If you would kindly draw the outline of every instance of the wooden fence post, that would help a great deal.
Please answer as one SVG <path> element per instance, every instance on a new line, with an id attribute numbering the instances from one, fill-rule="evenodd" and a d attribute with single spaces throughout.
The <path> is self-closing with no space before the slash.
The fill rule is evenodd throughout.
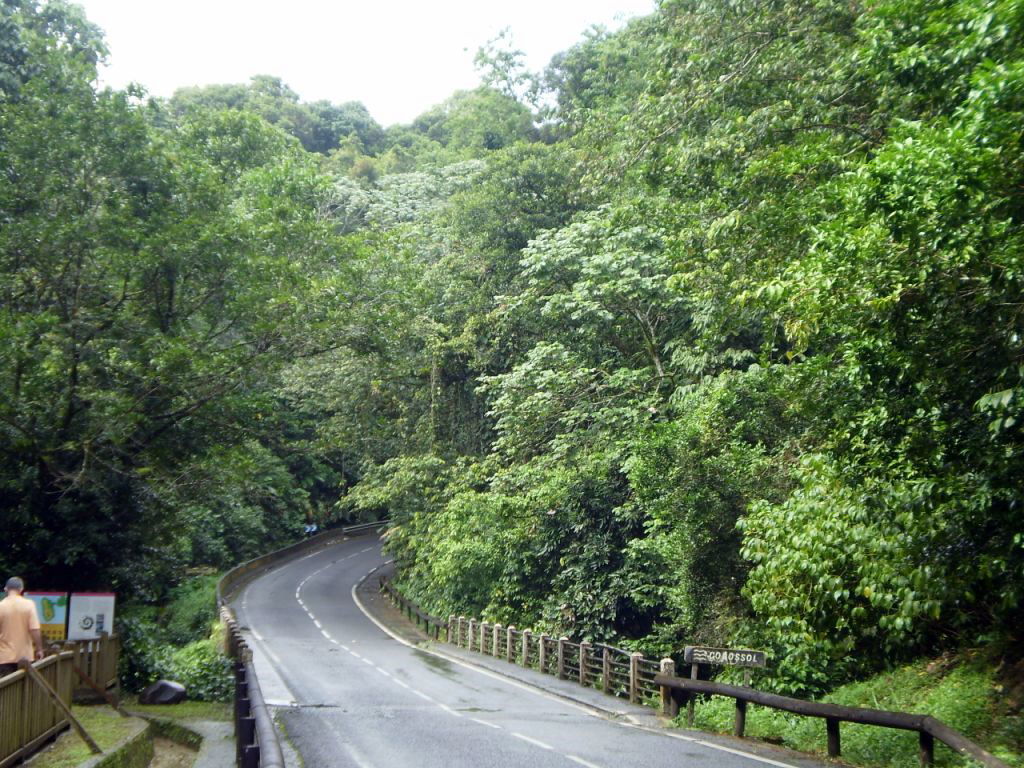
<path id="1" fill-rule="evenodd" d="M 927 768 L 934 764 L 934 739 L 932 734 L 923 731 L 919 731 L 919 754 L 920 762 L 923 768 Z"/>
<path id="2" fill-rule="evenodd" d="M 579 672 L 578 681 L 581 686 L 586 686 L 588 683 L 588 665 L 591 652 L 591 643 L 584 641 L 580 643 L 579 658 Z"/>
<path id="3" fill-rule="evenodd" d="M 661 706 L 662 714 L 673 718 L 678 715 L 678 706 L 675 701 L 669 688 L 665 686 L 660 686 L 660 692 Z M 660 674 L 667 676 L 675 676 L 675 662 L 670 658 L 665 657 L 660 661 Z"/>
<path id="4" fill-rule="evenodd" d="M 631 703 L 637 703 L 639 699 L 639 662 L 643 657 L 642 653 L 636 652 L 630 653 L 629 670 L 629 699 Z"/>
<path id="5" fill-rule="evenodd" d="M 463 627 L 466 620 L 464 616 L 459 616 L 457 620 L 457 624 L 456 645 L 462 647 L 464 631 Z"/>
<path id="6" fill-rule="evenodd" d="M 602 646 L 602 689 L 605 694 L 610 694 L 612 689 L 612 683 L 611 679 L 612 673 L 611 660 L 608 646 Z"/>
<path id="7" fill-rule="evenodd" d="M 694 725 L 695 710 L 694 712 L 695 702 L 695 695 L 689 692 L 687 703 L 687 726 L 692 729 Z M 696 663 L 691 664 L 690 679 L 696 680 L 698 676 L 698 664 Z"/>
<path id="8" fill-rule="evenodd" d="M 521 662 L 523 667 L 530 667 L 530 641 L 532 633 L 530 629 L 524 629 L 522 633 L 522 658 Z"/>
<path id="9" fill-rule="evenodd" d="M 478 652 L 482 654 L 487 654 L 488 622 L 482 621 L 479 628 L 479 639 Z"/>
<path id="10" fill-rule="evenodd" d="M 538 655 L 540 671 L 546 674 L 547 658 L 547 642 L 548 638 L 547 634 L 543 633 L 538 637 Z"/>
<path id="11" fill-rule="evenodd" d="M 467 647 L 469 651 L 472 651 L 476 632 L 476 619 L 469 619 L 468 630 Z"/>
<path id="12" fill-rule="evenodd" d="M 502 624 L 495 624 L 493 628 L 493 633 L 492 654 L 496 659 L 499 655 L 500 649 L 500 640 L 503 630 Z"/>
<path id="13" fill-rule="evenodd" d="M 557 670 L 556 670 L 558 679 L 563 680 L 565 679 L 565 644 L 568 640 L 568 638 L 563 636 L 557 640 Z"/>
<path id="14" fill-rule="evenodd" d="M 506 661 L 509 663 L 513 663 L 515 654 L 513 645 L 515 628 L 513 625 L 509 625 L 506 629 Z"/>
<path id="15" fill-rule="evenodd" d="M 826 718 L 827 742 L 827 753 L 829 757 L 839 757 L 841 754 L 841 748 L 839 720 L 832 718 Z"/>

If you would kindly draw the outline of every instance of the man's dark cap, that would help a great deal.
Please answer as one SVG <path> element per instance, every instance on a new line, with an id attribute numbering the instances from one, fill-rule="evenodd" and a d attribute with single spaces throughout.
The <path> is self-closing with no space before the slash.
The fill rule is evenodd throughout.
<path id="1" fill-rule="evenodd" d="M 18 577 L 14 576 L 9 578 L 6 583 L 5 589 L 11 589 L 20 591 L 24 591 L 24 583 L 22 579 Z"/>

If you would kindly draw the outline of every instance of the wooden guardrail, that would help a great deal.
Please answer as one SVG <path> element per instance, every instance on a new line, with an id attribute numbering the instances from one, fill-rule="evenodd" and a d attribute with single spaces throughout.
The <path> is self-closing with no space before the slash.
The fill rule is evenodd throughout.
<path id="1" fill-rule="evenodd" d="M 675 662 L 668 657 L 656 662 L 636 653 L 600 643 L 572 642 L 566 637 L 555 638 L 525 630 L 454 616 L 445 621 L 426 612 L 399 592 L 385 574 L 379 580 L 381 590 L 413 621 L 436 639 L 444 632 L 449 643 L 530 668 L 628 699 L 633 703 L 660 704 L 663 714 L 672 717 L 697 694 L 730 696 L 736 700 L 734 735 L 744 737 L 747 703 L 753 703 L 802 715 L 825 719 L 828 755 L 839 758 L 841 750 L 839 722 L 847 722 L 916 731 L 919 735 L 919 752 L 922 765 L 931 766 L 934 760 L 934 742 L 938 740 L 960 754 L 970 757 L 988 768 L 1010 767 L 958 732 L 931 716 L 870 709 L 807 701 L 721 683 L 675 677 Z"/>
<path id="2" fill-rule="evenodd" d="M 284 768 L 284 759 L 275 725 L 261 692 L 252 659 L 251 651 L 242 635 L 233 612 L 228 602 L 242 587 L 276 565 L 303 553 L 315 550 L 349 536 L 376 531 L 386 525 L 386 520 L 344 527 L 326 532 L 245 562 L 225 573 L 218 582 L 216 592 L 217 605 L 226 631 L 225 637 L 226 651 L 234 664 L 235 685 L 234 698 L 234 718 L 236 738 L 236 760 L 239 768 Z"/>
<path id="3" fill-rule="evenodd" d="M 54 705 L 47 692 L 34 681 L 26 670 L 20 669 L 0 679 L 0 768 L 5 768 L 22 760 L 36 751 L 49 740 L 70 726 L 70 722 L 60 708 Z M 72 666 L 75 654 L 70 651 L 64 651 L 36 662 L 32 665 L 39 674 L 58 694 L 62 702 L 70 706 L 76 676 Z"/>
<path id="4" fill-rule="evenodd" d="M 540 633 L 454 616 L 444 619 L 431 615 L 399 592 L 384 574 L 379 580 L 380 589 L 395 605 L 430 636 L 440 639 L 443 632 L 446 642 L 565 680 L 572 680 L 583 686 L 597 688 L 610 695 L 627 698 L 634 703 L 654 703 L 661 695 L 661 689 L 653 681 L 660 671 L 674 671 L 674 664 L 669 658 L 658 662 L 644 658 L 643 654 L 600 643 L 574 642 L 565 637 L 556 638 Z"/>
<path id="5" fill-rule="evenodd" d="M 826 724 L 827 752 L 830 757 L 839 757 L 841 753 L 840 722 L 846 722 L 913 731 L 919 733 L 919 755 L 922 766 L 931 766 L 934 760 L 934 743 L 937 739 L 958 753 L 969 757 L 990 768 L 1010 768 L 1006 764 L 958 732 L 929 715 L 902 713 L 803 700 L 760 691 L 751 688 L 658 674 L 653 681 L 669 694 L 663 699 L 668 702 L 665 713 L 671 716 L 677 715 L 681 705 L 697 694 L 719 695 L 733 698 L 737 702 L 733 733 L 741 738 L 744 734 L 747 704 L 752 703 L 805 716 L 823 718 Z"/>
<path id="6" fill-rule="evenodd" d="M 64 643 L 62 648 L 31 665 L 42 682 L 27 670 L 21 669 L 0 679 L 0 768 L 15 764 L 31 755 L 62 731 L 67 730 L 71 724 L 63 708 L 69 706 L 73 700 L 97 693 L 115 698 L 118 685 L 119 637 L 105 635 L 95 640 Z M 60 704 L 53 699 L 46 686 L 56 694 Z"/>
<path id="7" fill-rule="evenodd" d="M 118 667 L 120 652 L 120 639 L 115 635 L 111 636 L 105 635 L 93 640 L 68 642 L 64 644 L 63 649 L 73 654 L 73 668 L 76 673 L 76 685 L 73 691 L 73 698 L 91 698 L 93 693 L 115 691 L 119 688 Z"/>

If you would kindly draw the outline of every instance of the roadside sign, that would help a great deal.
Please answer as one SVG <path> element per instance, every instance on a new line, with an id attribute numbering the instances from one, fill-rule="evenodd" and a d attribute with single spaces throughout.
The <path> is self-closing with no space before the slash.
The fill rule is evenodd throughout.
<path id="1" fill-rule="evenodd" d="M 766 666 L 766 655 L 764 651 L 740 649 L 719 648 L 698 646 L 686 646 L 684 650 L 684 662 L 692 664 L 707 664 L 762 668 Z"/>
<path id="2" fill-rule="evenodd" d="M 101 634 L 113 634 L 113 627 L 116 595 L 112 593 L 71 593 L 68 626 L 68 640 L 89 640 L 99 638 Z"/>
<path id="3" fill-rule="evenodd" d="M 42 637 L 46 643 L 60 643 L 66 639 L 66 624 L 67 618 L 68 596 L 66 592 L 26 592 L 23 596 L 35 603 L 40 625 Z"/>

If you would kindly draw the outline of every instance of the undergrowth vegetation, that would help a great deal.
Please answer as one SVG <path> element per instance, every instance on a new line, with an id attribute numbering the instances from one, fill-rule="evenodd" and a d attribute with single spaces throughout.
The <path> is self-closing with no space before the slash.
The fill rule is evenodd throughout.
<path id="1" fill-rule="evenodd" d="M 118 620 L 118 629 L 122 645 L 120 676 L 121 683 L 128 691 L 137 692 L 159 679 L 173 680 L 184 685 L 191 701 L 228 701 L 233 690 L 232 662 L 223 654 L 223 627 L 216 621 L 215 602 L 216 574 L 200 574 L 184 582 L 172 592 L 173 598 L 161 608 L 140 605 L 126 606 Z"/>
<path id="2" fill-rule="evenodd" d="M 961 656 L 948 656 L 915 662 L 861 681 L 841 686 L 820 699 L 826 702 L 932 715 L 960 732 L 970 734 L 990 752 L 1010 765 L 1020 765 L 1024 757 L 1024 717 L 1007 706 L 1001 670 L 981 653 L 966 653 Z M 876 766 L 880 768 L 916 768 L 919 764 L 917 733 L 845 723 L 841 727 L 843 760 L 860 766 Z M 746 733 L 750 736 L 808 752 L 825 753 L 825 728 L 823 719 L 802 717 L 750 704 L 747 711 Z M 695 721 L 698 727 L 726 733 L 731 731 L 734 709 L 732 699 L 714 697 L 696 704 Z M 936 766 L 965 766 L 974 764 L 941 744 L 936 744 Z"/>

